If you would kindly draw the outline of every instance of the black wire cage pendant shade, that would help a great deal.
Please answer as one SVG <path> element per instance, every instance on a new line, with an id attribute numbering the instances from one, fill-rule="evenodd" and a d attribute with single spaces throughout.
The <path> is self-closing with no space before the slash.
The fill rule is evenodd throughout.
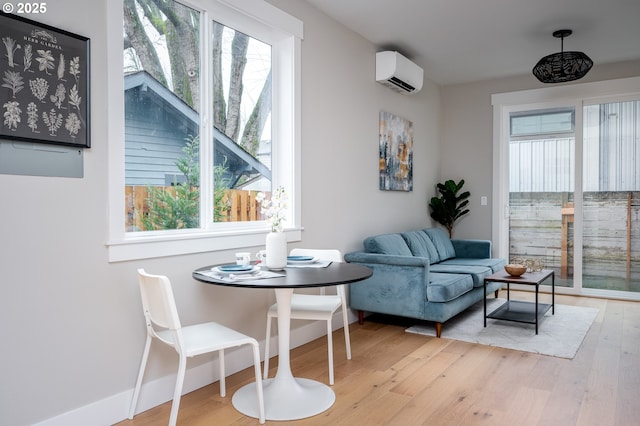
<path id="1" fill-rule="evenodd" d="M 553 36 L 557 38 L 561 38 L 561 52 L 556 53 L 543 57 L 534 67 L 532 71 L 539 81 L 546 83 L 559 83 L 577 80 L 585 76 L 593 66 L 593 62 L 584 52 L 569 51 L 565 52 L 563 49 L 563 42 L 564 38 L 572 34 L 572 30 L 568 29 L 554 31 Z"/>

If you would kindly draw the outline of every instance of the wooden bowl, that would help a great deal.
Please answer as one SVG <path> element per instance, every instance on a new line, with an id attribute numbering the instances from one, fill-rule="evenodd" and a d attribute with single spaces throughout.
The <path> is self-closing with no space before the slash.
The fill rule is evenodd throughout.
<path id="1" fill-rule="evenodd" d="M 525 265 L 519 264 L 507 264 L 504 268 L 508 274 L 515 277 L 519 277 L 520 276 L 526 272 L 527 268 Z"/>

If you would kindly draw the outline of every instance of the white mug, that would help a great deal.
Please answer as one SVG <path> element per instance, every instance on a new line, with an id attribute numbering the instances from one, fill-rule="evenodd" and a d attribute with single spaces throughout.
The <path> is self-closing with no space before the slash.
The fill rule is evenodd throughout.
<path id="1" fill-rule="evenodd" d="M 245 266 L 250 264 L 251 258 L 251 257 L 250 253 L 246 252 L 235 253 L 236 263 L 237 265 L 241 265 Z"/>

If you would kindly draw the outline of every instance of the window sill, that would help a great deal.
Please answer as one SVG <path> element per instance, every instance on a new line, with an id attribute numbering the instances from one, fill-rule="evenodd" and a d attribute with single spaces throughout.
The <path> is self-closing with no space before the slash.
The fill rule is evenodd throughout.
<path id="1" fill-rule="evenodd" d="M 264 246 L 267 231 L 263 229 L 257 230 L 253 229 L 242 231 L 195 233 L 154 236 L 138 236 L 120 241 L 112 241 L 107 243 L 109 262 L 117 262 L 173 256 L 206 252 L 228 250 L 260 246 Z M 287 242 L 301 241 L 302 228 L 286 229 Z"/>

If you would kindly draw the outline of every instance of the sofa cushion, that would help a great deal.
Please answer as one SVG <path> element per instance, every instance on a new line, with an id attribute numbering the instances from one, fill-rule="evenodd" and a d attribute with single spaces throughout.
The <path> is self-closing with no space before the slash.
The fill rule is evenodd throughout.
<path id="1" fill-rule="evenodd" d="M 493 273 L 491 267 L 481 266 L 458 265 L 449 263 L 449 260 L 441 263 L 430 266 L 430 272 L 454 274 L 466 274 L 470 275 L 473 281 L 473 287 L 483 287 L 484 279 Z"/>
<path id="2" fill-rule="evenodd" d="M 430 228 L 423 230 L 429 237 L 433 243 L 439 255 L 440 261 L 442 261 L 456 257 L 456 253 L 449 237 L 443 229 L 437 228 Z"/>
<path id="3" fill-rule="evenodd" d="M 423 257 L 428 258 L 431 264 L 439 262 L 440 258 L 436 248 L 431 240 L 424 231 L 415 231 L 405 232 L 401 234 L 413 256 Z"/>
<path id="4" fill-rule="evenodd" d="M 404 256 L 413 256 L 408 246 L 400 234 L 383 234 L 378 236 L 369 237 L 364 240 L 364 248 L 366 252 L 373 253 Z"/>
<path id="5" fill-rule="evenodd" d="M 501 271 L 506 264 L 507 263 L 506 259 L 496 258 L 484 258 L 480 259 L 476 258 L 457 258 L 453 259 L 449 259 L 442 263 L 454 265 L 469 266 L 482 266 L 486 267 L 491 268 L 493 273 Z"/>
<path id="6" fill-rule="evenodd" d="M 433 272 L 429 274 L 429 282 L 427 286 L 427 299 L 431 302 L 448 302 L 472 290 L 473 288 L 473 282 L 470 275 L 460 274 L 434 273 Z"/>
<path id="7" fill-rule="evenodd" d="M 492 244 L 490 240 L 470 239 L 450 239 L 456 253 L 456 258 L 476 258 L 480 259 L 485 258 L 491 258 L 492 248 L 491 250 Z"/>

